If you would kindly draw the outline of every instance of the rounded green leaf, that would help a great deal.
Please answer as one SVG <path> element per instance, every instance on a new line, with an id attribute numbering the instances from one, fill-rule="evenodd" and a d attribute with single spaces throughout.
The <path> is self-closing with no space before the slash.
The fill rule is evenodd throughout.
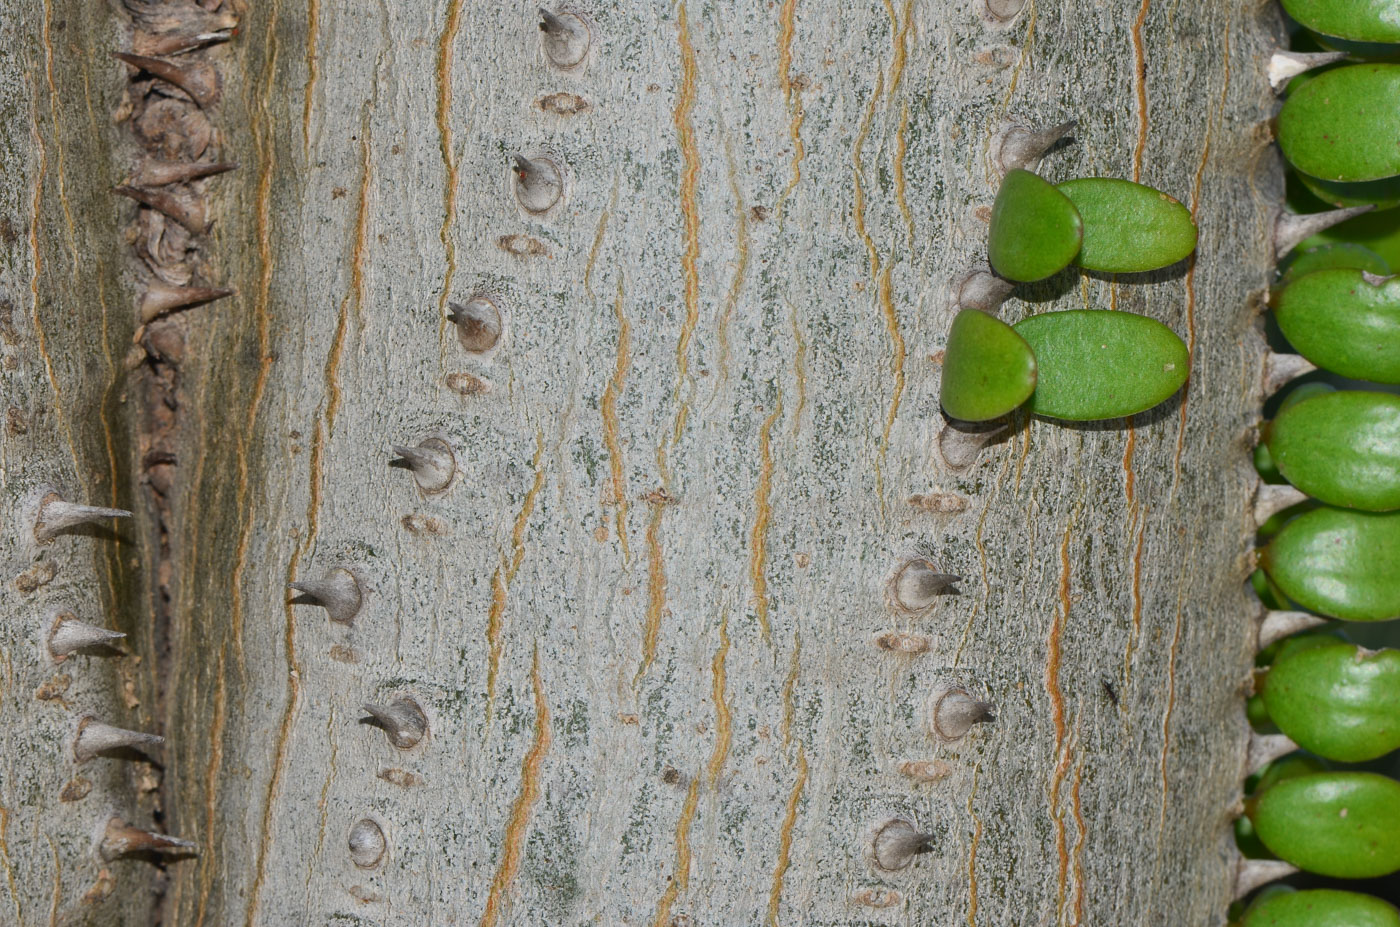
<path id="1" fill-rule="evenodd" d="M 956 316 L 950 330 L 944 359 L 941 383 L 941 404 L 949 416 L 970 421 L 983 421 L 1007 414 L 1025 402 L 1035 389 L 1037 380 L 1037 361 L 1029 345 L 1011 326 L 982 311 L 967 308 Z"/>
<path id="2" fill-rule="evenodd" d="M 1326 758 L 1349 763 L 1363 762 L 1386 754 L 1400 746 L 1400 650 L 1368 651 L 1353 644 L 1334 643 L 1295 652 L 1276 661 L 1268 674 L 1261 693 L 1269 716 L 1277 727 L 1301 747 Z"/>
<path id="3" fill-rule="evenodd" d="M 1034 351 L 1040 373 L 1029 407 L 1034 413 L 1054 418 L 1080 421 L 1123 417 L 1147 410 L 1173 395 L 1185 383 L 1189 370 L 1189 355 L 1183 342 L 1173 331 L 1155 320 L 1125 312 L 1093 310 L 1074 310 L 1040 314 L 1023 320 L 1014 327 Z"/>
<path id="4" fill-rule="evenodd" d="M 1278 734 L 1279 730 L 1270 717 L 1262 697 L 1256 694 L 1248 697 L 1246 701 L 1246 718 L 1253 731 L 1262 734 Z M 1240 821 L 1246 821 L 1248 818 L 1241 818 Z M 1239 829 L 1237 825 L 1237 838 L 1239 835 Z"/>
<path id="5" fill-rule="evenodd" d="M 1400 43 L 1400 11 L 1393 0 L 1282 0 L 1282 6 L 1291 17 L 1307 29 L 1323 35 L 1364 42 Z"/>
<path id="6" fill-rule="evenodd" d="M 1272 853 L 1302 869 L 1323 875 L 1344 878 L 1380 877 L 1400 869 L 1400 783 L 1375 773 L 1334 771 L 1313 774 L 1273 784 L 1252 802 L 1251 816 L 1256 833 Z"/>
<path id="7" fill-rule="evenodd" d="M 1305 608 L 1326 616 L 1358 621 L 1378 621 L 1400 617 L 1400 513 L 1379 514 L 1321 506 L 1288 522 L 1261 552 L 1260 564 L 1284 593 Z"/>
<path id="8" fill-rule="evenodd" d="M 1320 758 L 1301 753 L 1295 753 L 1267 763 L 1260 772 L 1246 781 L 1246 793 L 1252 795 L 1261 794 L 1275 784 L 1328 770 L 1330 765 Z"/>
<path id="9" fill-rule="evenodd" d="M 1315 272 L 1291 281 L 1277 297 L 1274 310 L 1278 325 L 1293 347 L 1316 365 L 1347 377 L 1383 383 L 1400 383 L 1400 276 L 1372 282 L 1359 270 L 1340 269 Z"/>
<path id="10" fill-rule="evenodd" d="M 1381 899 L 1360 893 L 1329 889 L 1314 889 L 1300 891 L 1278 892 L 1251 905 L 1243 922 L 1243 927 L 1400 927 L 1400 911 Z"/>
<path id="11" fill-rule="evenodd" d="M 1295 487 L 1326 504 L 1375 512 L 1391 511 L 1400 508 L 1400 395 L 1366 391 L 1337 391 L 1294 404 L 1278 415 L 1269 427 L 1268 444 L 1273 461 L 1282 475 Z"/>
<path id="12" fill-rule="evenodd" d="M 1299 632 L 1274 642 L 1256 654 L 1255 666 L 1268 666 L 1294 654 L 1317 648 L 1336 645 L 1340 643 L 1351 643 L 1344 631 L 1334 625 L 1329 624 L 1316 627 Z"/>
<path id="13" fill-rule="evenodd" d="M 1051 276 L 1070 264 L 1080 249 L 1083 233 L 1083 224 L 1074 204 L 1051 184 L 1029 171 L 1013 168 L 1003 179 L 993 206 L 989 229 L 988 250 L 989 263 L 996 273 L 1008 280 L 1016 282 L 1031 282 Z"/>
<path id="14" fill-rule="evenodd" d="M 1314 195 L 1327 204 L 1338 207 L 1349 207 L 1369 204 L 1382 211 L 1400 206 L 1400 176 L 1361 182 L 1348 182 L 1325 180 L 1298 172 L 1299 179 Z"/>
<path id="15" fill-rule="evenodd" d="M 1282 280 L 1285 284 L 1310 273 L 1333 269 L 1356 269 L 1380 276 L 1385 276 L 1391 273 L 1390 263 L 1370 249 L 1358 244 L 1346 243 L 1335 243 L 1320 246 L 1304 252 L 1293 252 L 1296 256 L 1282 268 Z"/>
<path id="16" fill-rule="evenodd" d="M 1395 101 L 1400 98 L 1400 64 L 1372 63 L 1351 65 L 1326 72 L 1308 82 L 1286 100 L 1277 118 L 1277 138 L 1287 160 L 1301 172 L 1325 180 L 1352 182 L 1380 180 L 1400 174 L 1400 108 Z"/>
<path id="17" fill-rule="evenodd" d="M 1268 609 L 1281 610 L 1288 610 L 1290 606 L 1285 596 L 1267 576 L 1262 569 L 1256 569 L 1250 576 L 1251 585 L 1263 605 Z M 1258 663 L 1255 665 L 1266 665 L 1266 663 Z"/>
<path id="18" fill-rule="evenodd" d="M 1196 248 L 1197 230 L 1189 210 L 1175 199 L 1153 188 L 1126 180 L 1107 178 L 1082 178 L 1061 183 L 1056 187 L 1074 204 L 1083 222 L 1083 239 L 1076 263 L 1089 270 L 1118 273 L 1146 271 L 1168 266 L 1188 256 Z"/>

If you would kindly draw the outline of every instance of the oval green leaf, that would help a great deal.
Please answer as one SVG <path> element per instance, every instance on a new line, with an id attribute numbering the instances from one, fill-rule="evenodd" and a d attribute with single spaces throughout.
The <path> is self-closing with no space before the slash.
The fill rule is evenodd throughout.
<path id="1" fill-rule="evenodd" d="M 1029 171 L 1013 168 L 1003 179 L 993 206 L 989 229 L 988 250 L 989 263 L 997 274 L 1012 282 L 1031 282 L 1051 276 L 1070 264 L 1080 249 L 1083 233 L 1083 223 L 1073 203 L 1052 185 Z"/>
<path id="2" fill-rule="evenodd" d="M 1276 661 L 1267 676 L 1261 693 L 1269 716 L 1280 730 L 1305 749 L 1325 758 L 1350 763 L 1365 762 L 1400 748 L 1400 650 L 1367 651 L 1353 644 L 1334 643 L 1295 652 Z"/>
<path id="3" fill-rule="evenodd" d="M 1366 878 L 1383 876 L 1400 869 L 1400 783 L 1376 773 L 1335 771 L 1318 773 L 1273 784 L 1254 801 L 1250 814 L 1257 834 L 1268 849 L 1281 859 L 1310 872 L 1341 878 Z"/>
<path id="4" fill-rule="evenodd" d="M 1393 384 L 1400 383 L 1400 276 L 1371 282 L 1358 270 L 1338 269 L 1308 274 L 1289 283 L 1278 296 L 1274 310 L 1277 322 L 1293 347 L 1315 364 L 1346 377 Z"/>
<path id="5" fill-rule="evenodd" d="M 1377 514 L 1322 506 L 1290 521 L 1261 552 L 1260 563 L 1282 591 L 1301 606 L 1323 615 L 1355 621 L 1380 621 L 1400 617 L 1400 513 Z"/>
<path id="6" fill-rule="evenodd" d="M 1358 244 L 1346 243 L 1334 243 L 1320 246 L 1303 252 L 1293 252 L 1296 256 L 1283 267 L 1281 280 L 1285 284 L 1310 273 L 1333 269 L 1350 269 L 1361 270 L 1379 276 L 1388 276 L 1391 272 L 1390 264 L 1382 257 L 1370 249 Z"/>
<path id="7" fill-rule="evenodd" d="M 1400 927 L 1400 911 L 1381 899 L 1360 893 L 1329 889 L 1313 889 L 1300 891 L 1277 892 L 1250 905 L 1242 927 Z"/>
<path id="8" fill-rule="evenodd" d="M 1292 485 L 1316 499 L 1331 505 L 1377 512 L 1400 510 L 1400 396 L 1370 391 L 1337 391 L 1294 404 L 1278 415 L 1269 428 L 1268 445 L 1275 466 Z"/>
<path id="9" fill-rule="evenodd" d="M 982 311 L 967 308 L 956 316 L 950 330 L 944 358 L 941 382 L 941 404 L 949 416 L 969 421 L 983 421 L 1000 417 L 1020 406 L 1032 395 L 1037 383 L 1037 361 L 1029 345 L 1011 326 Z"/>
<path id="10" fill-rule="evenodd" d="M 1168 266 L 1188 256 L 1196 248 L 1197 230 L 1189 210 L 1175 199 L 1151 187 L 1125 180 L 1109 178 L 1082 178 L 1061 183 L 1056 187 L 1074 204 L 1083 222 L 1083 241 L 1075 263 L 1089 270 L 1118 273 L 1140 272 Z"/>
<path id="11" fill-rule="evenodd" d="M 1322 35 L 1363 42 L 1400 43 L 1400 14 L 1394 0 L 1282 0 L 1282 6 L 1293 19 L 1306 28 Z"/>
<path id="12" fill-rule="evenodd" d="M 1400 64 L 1373 63 L 1352 65 L 1329 71 L 1308 82 L 1286 100 L 1277 118 L 1277 139 L 1288 161 L 1301 172 L 1321 179 L 1354 183 L 1392 177 L 1400 173 L 1400 106 L 1394 103 L 1400 96 Z"/>
<path id="13" fill-rule="evenodd" d="M 1014 327 L 1030 346 L 1037 360 L 1039 376 L 1029 407 L 1034 413 L 1054 418 L 1083 421 L 1123 417 L 1147 410 L 1173 395 L 1187 379 L 1190 358 L 1185 345 L 1173 331 L 1155 320 L 1125 312 L 1093 310 L 1073 310 L 1036 315 L 1022 321 Z"/>
<path id="14" fill-rule="evenodd" d="M 1320 179 L 1298 172 L 1299 180 L 1318 198 L 1329 205 L 1339 207 L 1348 207 L 1371 204 L 1380 212 L 1400 206 L 1400 177 L 1392 177 L 1369 181 L 1353 183 Z"/>

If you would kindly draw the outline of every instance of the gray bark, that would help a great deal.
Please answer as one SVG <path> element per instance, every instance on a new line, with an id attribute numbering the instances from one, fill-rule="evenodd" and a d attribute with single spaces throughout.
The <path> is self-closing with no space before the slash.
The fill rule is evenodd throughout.
<path id="1" fill-rule="evenodd" d="M 5 400 L 29 425 L 3 434 L 5 723 L 0 896 L 21 922 L 138 923 L 157 915 L 169 924 L 1197 924 L 1223 921 L 1246 733 L 1241 701 L 1258 607 L 1247 594 L 1253 432 L 1263 350 L 1249 296 L 1267 279 L 1267 218 L 1281 181 L 1259 125 L 1271 102 L 1262 64 L 1276 22 L 1254 4 L 1038 2 L 998 29 L 971 3 L 592 4 L 593 47 L 584 66 L 564 73 L 545 60 L 533 5 L 316 2 L 249 5 L 235 41 L 207 52 L 223 73 L 222 152 L 242 169 L 210 181 L 206 276 L 238 295 L 183 314 L 176 462 L 163 563 L 157 517 L 139 491 L 139 371 L 124 370 L 140 283 L 122 231 L 137 207 L 107 195 L 134 157 L 111 115 L 121 103 L 128 26 L 121 12 L 66 0 L 13 0 L 0 15 L 4 189 Z M 1186 397 L 1129 421 L 1077 427 L 1026 418 L 960 473 L 939 459 L 938 354 L 954 311 L 952 281 L 981 259 L 996 179 L 988 151 L 1003 123 L 1046 125 L 1078 117 L 1075 142 L 1048 155 L 1044 175 L 1137 177 L 1192 206 L 1202 232 L 1196 262 L 1140 281 L 1069 275 L 1018 292 L 1002 315 L 1109 305 L 1159 318 L 1189 340 L 1195 358 Z M 78 659 L 64 707 L 32 696 L 55 671 L 38 646 L 42 615 L 59 605 L 133 635 L 126 659 Z M 164 769 L 105 760 L 81 802 L 56 798 L 75 770 L 66 734 L 87 713 L 168 737 Z M 119 537 L 64 537 L 39 553 L 26 538 L 21 506 L 46 481 L 96 502 L 139 508 Z M 200 845 L 200 856 L 167 867 L 93 857 L 92 824 L 115 807 Z M 965 579 L 928 614 L 899 614 L 886 603 L 886 578 L 911 555 Z M 994 703 L 997 719 L 948 744 L 927 733 L 928 697 L 951 685 Z M 506 333 L 489 357 L 463 351 L 445 305 L 483 293 L 505 309 Z M 564 201 L 540 216 L 520 207 L 509 167 L 515 152 L 564 166 Z M 875 869 L 866 846 L 875 826 L 901 816 L 933 835 L 931 849 L 895 873 Z M 430 438 L 450 445 L 458 472 L 445 492 L 424 493 L 388 449 Z M 364 601 L 347 624 L 286 591 L 338 569 L 356 576 Z M 359 708 L 408 695 L 426 712 L 428 735 L 400 750 Z M 13 580 L 39 558 L 58 565 L 57 580 L 22 595 Z M 104 867 L 115 883 L 105 902 L 83 902 Z"/>

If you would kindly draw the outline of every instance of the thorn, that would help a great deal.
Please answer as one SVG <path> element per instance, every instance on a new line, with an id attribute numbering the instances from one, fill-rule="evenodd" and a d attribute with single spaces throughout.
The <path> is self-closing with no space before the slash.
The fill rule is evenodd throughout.
<path id="1" fill-rule="evenodd" d="M 1264 394 L 1269 395 L 1276 392 L 1291 380 L 1313 372 L 1320 368 L 1302 356 L 1295 354 L 1280 354 L 1271 352 L 1266 356 L 1264 370 Z"/>
<path id="2" fill-rule="evenodd" d="M 504 318 L 500 309 L 492 299 L 485 296 L 474 296 L 464 304 L 449 302 L 448 320 L 457 326 L 459 342 L 469 353 L 486 354 L 495 350 L 499 344 L 504 327 Z"/>
<path id="3" fill-rule="evenodd" d="M 1274 760 L 1300 749 L 1298 745 L 1284 734 L 1266 735 L 1251 733 L 1248 748 L 1246 767 L 1247 773 L 1253 773 Z"/>
<path id="4" fill-rule="evenodd" d="M 116 754 L 112 758 L 129 759 L 129 751 L 144 752 L 146 748 L 156 747 L 164 743 L 164 738 L 158 735 L 123 729 L 103 723 L 92 717 L 87 717 L 80 722 L 73 749 L 77 762 L 83 763 L 102 755 Z"/>
<path id="5" fill-rule="evenodd" d="M 1015 284 L 996 275 L 986 265 L 979 265 L 969 271 L 955 281 L 956 296 L 955 303 L 957 308 L 971 308 L 997 315 L 1001 306 L 1015 289 Z"/>
<path id="6" fill-rule="evenodd" d="M 49 493 L 41 503 L 38 516 L 35 523 L 34 534 L 37 541 L 43 543 L 50 541 L 59 533 L 67 529 L 84 524 L 102 521 L 112 518 L 130 517 L 132 513 L 121 509 L 90 506 L 66 502 L 56 493 Z"/>
<path id="7" fill-rule="evenodd" d="M 113 642 L 125 638 L 126 634 L 94 626 L 78 620 L 68 613 L 59 617 L 51 629 L 48 641 L 48 648 L 51 655 L 56 661 L 62 661 L 69 656 L 86 648 L 112 648 Z"/>
<path id="8" fill-rule="evenodd" d="M 455 458 L 450 446 L 446 442 L 436 438 L 428 438 L 415 447 L 392 445 L 391 450 L 399 458 L 391 463 L 397 464 L 401 462 L 411 470 L 419 487 L 425 492 L 433 493 L 445 490 L 451 484 L 456 468 Z"/>
<path id="9" fill-rule="evenodd" d="M 1276 641 L 1302 631 L 1325 624 L 1328 619 L 1307 612 L 1295 611 L 1280 611 L 1272 610 L 1266 612 L 1263 620 L 1260 625 L 1257 644 L 1257 649 L 1263 649 Z"/>
<path id="10" fill-rule="evenodd" d="M 176 55 L 208 46 L 230 41 L 236 33 L 236 28 L 230 27 L 222 29 L 192 33 L 180 33 L 163 36 L 142 35 L 136 39 L 142 51 L 155 55 Z"/>
<path id="11" fill-rule="evenodd" d="M 1270 86 L 1277 92 L 1281 92 L 1292 78 L 1307 71 L 1343 60 L 1347 57 L 1347 53 L 1339 51 L 1311 53 L 1302 53 L 1279 49 L 1272 53 L 1267 69 Z"/>
<path id="12" fill-rule="evenodd" d="M 992 140 L 990 149 L 993 164 L 1002 175 L 1017 168 L 1035 171 L 1045 153 L 1061 139 L 1077 127 L 1077 120 L 1072 119 L 1054 126 L 1038 130 L 1019 124 L 1009 125 Z"/>
<path id="13" fill-rule="evenodd" d="M 909 615 L 919 615 L 926 612 L 936 604 L 939 596 L 956 594 L 955 585 L 962 577 L 938 572 L 930 561 L 920 558 L 907 560 L 897 567 L 886 583 L 886 603 L 893 611 Z"/>
<path id="14" fill-rule="evenodd" d="M 577 67 L 584 62 L 591 44 L 591 33 L 586 23 L 578 16 L 569 12 L 553 13 L 540 6 L 537 11 L 540 18 L 539 28 L 542 34 L 542 46 L 545 56 L 553 66 L 566 70 Z"/>
<path id="15" fill-rule="evenodd" d="M 867 858 L 877 869 L 889 872 L 905 869 L 911 864 L 917 854 L 931 849 L 934 834 L 919 831 L 911 821 L 903 817 L 893 817 L 879 824 L 867 846 Z"/>
<path id="16" fill-rule="evenodd" d="M 1300 871 L 1297 867 L 1280 860 L 1248 859 L 1241 858 L 1237 865 L 1234 892 L 1234 899 L 1240 899 L 1262 885 L 1294 874 Z"/>
<path id="17" fill-rule="evenodd" d="M 386 841 L 381 827 L 373 819 L 363 818 L 354 824 L 350 830 L 347 842 L 351 859 L 359 869 L 372 869 L 379 865 L 386 851 Z"/>
<path id="18" fill-rule="evenodd" d="M 1256 494 L 1253 512 L 1256 526 L 1261 526 L 1277 513 L 1308 500 L 1310 496 L 1290 485 L 1261 484 Z"/>
<path id="19" fill-rule="evenodd" d="M 146 206 L 159 212 L 178 223 L 195 235 L 203 235 L 209 228 L 205 207 L 201 200 L 187 202 L 165 190 L 153 190 L 142 187 L 127 185 L 119 185 L 113 188 L 113 192 L 126 196 Z"/>
<path id="20" fill-rule="evenodd" d="M 289 583 L 287 587 L 301 594 L 309 602 L 299 603 L 294 599 L 293 604 L 314 604 L 325 608 L 331 620 L 349 624 L 361 608 L 362 596 L 358 581 L 351 572 L 342 568 L 337 568 L 318 580 L 308 580 Z"/>
<path id="21" fill-rule="evenodd" d="M 238 169 L 238 162 L 180 162 L 149 160 L 143 161 L 132 183 L 143 186 L 162 186 L 205 178 Z"/>
<path id="22" fill-rule="evenodd" d="M 148 73 L 184 91 L 203 109 L 207 109 L 217 102 L 219 97 L 219 83 L 217 71 L 207 64 L 195 62 L 183 67 L 159 58 L 114 51 L 114 57 L 141 71 Z"/>
<path id="23" fill-rule="evenodd" d="M 962 687 L 945 687 L 936 690 L 930 695 L 928 717 L 928 730 L 935 738 L 946 743 L 956 742 L 964 738 L 975 724 L 992 722 L 996 720 L 995 705 L 974 698 Z"/>
<path id="24" fill-rule="evenodd" d="M 1009 423 L 999 423 L 988 429 L 977 429 L 973 423 L 956 423 L 949 421 L 940 433 L 938 441 L 938 452 L 944 463 L 950 470 L 957 471 L 966 470 L 974 464 L 983 447 L 998 437 L 1009 429 Z"/>
<path id="25" fill-rule="evenodd" d="M 1309 214 L 1297 214 L 1281 210 L 1275 218 L 1273 232 L 1273 264 L 1277 262 L 1295 247 L 1308 238 L 1340 223 L 1373 210 L 1374 204 L 1350 207 Z"/>
<path id="26" fill-rule="evenodd" d="M 157 278 L 151 280 L 141 298 L 140 311 L 140 319 L 143 325 L 175 309 L 190 308 L 233 295 L 234 290 L 227 288 L 193 287 L 175 286 L 165 283 Z"/>
<path id="27" fill-rule="evenodd" d="M 408 749 L 417 745 L 427 733 L 428 720 L 417 702 L 407 696 L 393 699 L 387 706 L 370 703 L 362 704 L 361 709 L 372 716 L 374 724 L 385 731 L 391 743 L 399 749 Z M 372 723 L 365 719 L 361 719 L 363 723 Z"/>
<path id="28" fill-rule="evenodd" d="M 1392 280 L 1396 279 L 1396 275 L 1382 275 L 1374 274 L 1366 270 L 1362 270 L 1362 276 L 1364 281 L 1371 286 L 1381 286 Z"/>
<path id="29" fill-rule="evenodd" d="M 114 816 L 107 821 L 99 846 L 99 855 L 106 861 L 146 854 L 198 855 L 197 843 L 134 827 L 118 817 Z"/>
<path id="30" fill-rule="evenodd" d="M 563 178 L 559 166 L 550 158 L 541 156 L 531 160 L 519 154 L 512 155 L 516 180 L 515 195 L 522 208 L 533 215 L 547 212 L 560 200 L 563 190 Z"/>

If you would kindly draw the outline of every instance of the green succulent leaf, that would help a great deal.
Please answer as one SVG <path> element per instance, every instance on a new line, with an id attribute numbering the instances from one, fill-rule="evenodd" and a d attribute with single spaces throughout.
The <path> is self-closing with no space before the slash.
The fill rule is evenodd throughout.
<path id="1" fill-rule="evenodd" d="M 1295 753 L 1270 762 L 1256 775 L 1246 781 L 1246 792 L 1250 795 L 1259 795 L 1278 783 L 1329 770 L 1330 766 L 1326 761 L 1318 757 L 1300 753 Z"/>
<path id="2" fill-rule="evenodd" d="M 1294 654 L 1317 648 L 1351 642 L 1344 631 L 1333 625 L 1325 625 L 1302 631 L 1277 641 L 1260 651 L 1256 656 L 1256 666 L 1267 666 Z"/>
<path id="3" fill-rule="evenodd" d="M 1192 254 L 1197 240 L 1197 229 L 1187 208 L 1173 198 L 1153 188 L 1126 180 L 1109 178 L 1083 178 L 1064 182 L 1056 186 L 1074 205 L 1083 221 L 1083 239 L 1076 263 L 1089 270 L 1118 273 L 1147 271 L 1171 265 Z"/>
<path id="4" fill-rule="evenodd" d="M 1400 513 L 1371 513 L 1323 506 L 1291 520 L 1261 552 L 1260 561 L 1269 576 L 1286 595 L 1305 608 L 1326 616 L 1358 621 L 1379 621 L 1400 617 Z"/>
<path id="5" fill-rule="evenodd" d="M 1287 159 L 1298 171 L 1321 179 L 1351 183 L 1384 179 L 1400 174 L 1400 108 L 1394 101 L 1400 98 L 1400 64 L 1372 63 L 1352 65 L 1329 71 L 1308 82 L 1286 100 L 1277 118 L 1278 141 Z"/>
<path id="6" fill-rule="evenodd" d="M 1347 377 L 1383 383 L 1400 383 L 1400 277 L 1392 277 L 1373 284 L 1358 270 L 1337 269 L 1308 274 L 1290 282 L 1277 297 L 1274 312 L 1281 330 L 1295 349 L 1317 365 Z"/>
<path id="7" fill-rule="evenodd" d="M 1361 182 L 1343 182 L 1322 179 L 1298 172 L 1299 179 L 1314 195 L 1327 204 L 1338 207 L 1349 207 L 1369 204 L 1382 211 L 1400 206 L 1400 177 L 1391 177 Z"/>
<path id="8" fill-rule="evenodd" d="M 1093 310 L 1074 310 L 1033 315 L 1014 327 L 1030 346 L 1039 366 L 1039 378 L 1030 402 L 1032 412 L 1054 418 L 1083 421 L 1123 417 L 1147 410 L 1173 395 L 1184 383 L 1189 372 L 1189 356 L 1185 345 L 1173 331 L 1155 320 L 1125 312 Z"/>
<path id="9" fill-rule="evenodd" d="M 1269 427 L 1268 447 L 1279 472 L 1295 487 L 1326 504 L 1380 513 L 1400 509 L 1400 395 L 1366 391 L 1340 391 L 1317 396 L 1293 405 L 1278 415 Z"/>
<path id="10" fill-rule="evenodd" d="M 1400 42 L 1400 14 L 1393 0 L 1282 0 L 1282 5 L 1289 15 L 1301 25 L 1316 33 L 1355 41 L 1389 43 Z"/>
<path id="11" fill-rule="evenodd" d="M 1248 908 L 1242 927 L 1400 927 L 1400 911 L 1381 899 L 1360 893 L 1330 889 L 1309 889 L 1311 890 L 1278 892 L 1259 899 Z"/>
<path id="12" fill-rule="evenodd" d="M 1029 171 L 1013 168 L 1003 179 L 993 206 L 989 229 L 988 250 L 989 263 L 996 273 L 1008 280 L 1016 282 L 1031 282 L 1051 276 L 1069 265 L 1079 251 L 1083 237 L 1083 222 L 1073 203 L 1051 184 Z"/>
<path id="13" fill-rule="evenodd" d="M 941 404 L 949 416 L 969 421 L 983 421 L 1000 417 L 1020 406 L 1032 395 L 1037 383 L 1037 361 L 1029 345 L 1012 327 L 992 316 L 979 310 L 965 309 L 956 316 L 951 327 L 945 352 L 941 382 Z"/>
<path id="14" fill-rule="evenodd" d="M 1262 569 L 1257 569 L 1251 574 L 1250 581 L 1253 589 L 1263 605 L 1268 609 L 1283 610 L 1288 610 L 1290 606 L 1285 596 L 1267 576 Z M 1266 662 L 1255 665 L 1267 665 L 1267 660 Z"/>
<path id="15" fill-rule="evenodd" d="M 1274 724 L 1300 746 L 1322 757 L 1348 763 L 1365 762 L 1400 748 L 1400 650 L 1369 651 L 1355 645 L 1339 642 L 1295 652 L 1276 661 L 1267 676 L 1261 693 L 1268 713 Z"/>
<path id="16" fill-rule="evenodd" d="M 1285 284 L 1310 273 L 1333 269 L 1352 269 L 1361 270 L 1379 276 L 1388 276 L 1391 272 L 1391 265 L 1382 256 L 1362 245 L 1350 243 L 1335 243 L 1320 246 L 1303 252 L 1293 252 L 1296 256 L 1283 267 L 1281 280 Z"/>
<path id="17" fill-rule="evenodd" d="M 1383 876 L 1400 869 L 1400 783 L 1376 773 L 1333 771 L 1312 774 L 1274 784 L 1253 800 L 1250 815 L 1261 841 L 1277 856 L 1307 871 L 1338 878 L 1366 878 Z"/>

